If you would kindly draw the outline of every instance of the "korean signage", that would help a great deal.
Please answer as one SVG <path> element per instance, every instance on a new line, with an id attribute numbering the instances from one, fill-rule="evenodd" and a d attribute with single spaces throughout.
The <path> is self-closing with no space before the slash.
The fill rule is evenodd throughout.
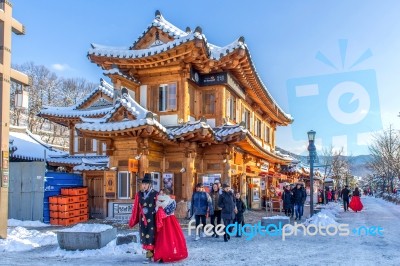
<path id="1" fill-rule="evenodd" d="M 113 203 L 113 218 L 118 219 L 116 220 L 128 221 L 130 217 L 132 214 L 133 205 L 130 203 Z"/>
<path id="2" fill-rule="evenodd" d="M 116 171 L 106 171 L 104 172 L 105 190 L 105 197 L 108 198 L 112 199 L 116 197 Z"/>
<path id="3" fill-rule="evenodd" d="M 1 176 L 1 187 L 3 187 L 7 188 L 9 185 L 9 152 L 7 151 L 2 151 L 1 166 L 1 171 L 2 169 Z"/>

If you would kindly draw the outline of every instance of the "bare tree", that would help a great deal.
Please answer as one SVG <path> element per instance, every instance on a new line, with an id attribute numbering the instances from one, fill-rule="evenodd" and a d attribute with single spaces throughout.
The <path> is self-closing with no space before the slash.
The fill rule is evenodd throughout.
<path id="1" fill-rule="evenodd" d="M 31 80 L 31 86 L 27 87 L 29 95 L 29 109 L 26 111 L 15 107 L 14 96 L 19 84 L 13 83 L 11 89 L 11 111 L 10 115 L 12 124 L 17 125 L 26 125 L 30 131 L 41 136 L 42 140 L 48 143 L 67 146 L 69 141 L 68 135 L 69 133 L 68 128 L 48 121 L 37 116 L 40 110 L 45 106 L 58 106 L 62 107 L 74 105 L 94 88 L 95 84 L 89 82 L 82 78 L 77 78 L 63 79 L 59 77 L 44 66 L 36 65 L 32 62 L 21 65 L 13 65 L 14 68 L 27 74 Z"/>
<path id="2" fill-rule="evenodd" d="M 374 136 L 374 141 L 369 147 L 373 159 L 368 166 L 373 170 L 380 181 L 380 185 L 382 192 L 386 192 L 388 190 L 392 193 L 400 175 L 399 171 L 400 159 L 400 135 L 398 131 L 393 130 L 390 125 L 389 129 L 385 130 L 381 133 Z"/>

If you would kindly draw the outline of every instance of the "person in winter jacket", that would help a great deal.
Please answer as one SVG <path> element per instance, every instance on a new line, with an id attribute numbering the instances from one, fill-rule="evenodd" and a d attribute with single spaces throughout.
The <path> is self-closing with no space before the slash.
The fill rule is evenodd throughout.
<path id="1" fill-rule="evenodd" d="M 343 200 L 343 205 L 345 213 L 347 211 L 348 211 L 349 202 L 349 198 L 350 190 L 349 191 L 347 184 L 344 189 L 341 191 L 341 195 Z"/>
<path id="2" fill-rule="evenodd" d="M 285 212 L 285 215 L 288 216 L 292 215 L 293 218 L 293 214 L 291 214 L 292 206 L 292 198 L 293 196 L 289 185 L 288 185 L 284 188 L 284 192 L 282 194 L 283 207 Z"/>
<path id="3" fill-rule="evenodd" d="M 212 191 L 210 192 L 210 196 L 212 200 L 212 203 L 214 211 L 213 215 L 210 216 L 210 222 L 214 227 L 214 232 L 213 237 L 215 236 L 216 238 L 220 237 L 216 234 L 215 230 L 215 226 L 219 224 L 221 224 L 221 209 L 222 208 L 218 207 L 218 202 L 220 194 L 220 192 L 219 185 L 216 183 L 214 183 L 212 187 Z M 217 224 L 215 224 L 215 219 L 217 220 Z"/>
<path id="4" fill-rule="evenodd" d="M 226 243 L 230 238 L 230 236 L 227 231 L 227 227 L 229 224 L 233 224 L 233 222 L 235 218 L 235 214 L 237 211 L 235 201 L 233 194 L 230 190 L 230 185 L 228 184 L 224 184 L 222 185 L 223 191 L 219 198 L 218 205 L 222 210 L 221 211 L 221 216 L 224 222 L 225 227 L 225 231 L 224 240 Z"/>
<path id="5" fill-rule="evenodd" d="M 246 209 L 246 206 L 240 196 L 240 192 L 236 192 L 235 195 L 235 202 L 237 212 L 236 210 L 235 214 L 235 224 L 236 222 L 238 226 L 244 224 L 244 213 Z M 241 237 L 241 233 L 240 230 L 237 230 L 237 234 L 236 237 Z"/>
<path id="6" fill-rule="evenodd" d="M 298 183 L 294 189 L 293 190 L 293 199 L 295 214 L 295 220 L 301 220 L 301 215 L 302 217 L 304 209 L 304 205 L 306 198 L 306 192 L 304 188 L 301 188 L 301 184 Z"/>
<path id="7" fill-rule="evenodd" d="M 196 226 L 196 235 L 195 239 L 196 241 L 200 239 L 200 234 L 198 234 L 198 230 L 197 229 L 199 225 L 201 219 L 202 227 L 202 234 L 201 232 L 202 237 L 206 237 L 203 231 L 206 224 L 206 215 L 212 215 L 214 210 L 213 209 L 212 200 L 209 194 L 204 191 L 203 190 L 203 185 L 204 184 L 200 183 L 196 185 L 196 192 L 192 194 L 191 207 L 191 218 L 194 214 L 195 218 Z"/>

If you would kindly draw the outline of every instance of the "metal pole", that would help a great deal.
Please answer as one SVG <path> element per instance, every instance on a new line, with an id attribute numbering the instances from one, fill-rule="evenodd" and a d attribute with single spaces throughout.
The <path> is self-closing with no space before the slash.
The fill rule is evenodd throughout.
<path id="1" fill-rule="evenodd" d="M 310 151 L 310 217 L 314 214 L 313 197 L 313 181 L 314 183 L 313 177 L 313 173 L 314 163 L 315 155 L 313 151 Z"/>

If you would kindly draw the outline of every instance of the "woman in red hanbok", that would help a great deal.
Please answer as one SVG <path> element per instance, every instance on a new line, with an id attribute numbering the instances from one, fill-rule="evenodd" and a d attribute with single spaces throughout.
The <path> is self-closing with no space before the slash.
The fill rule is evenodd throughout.
<path id="1" fill-rule="evenodd" d="M 186 241 L 179 223 L 174 214 L 176 207 L 176 203 L 173 196 L 168 195 L 169 193 L 167 189 L 161 190 L 157 198 L 156 207 L 157 210 L 156 215 L 156 224 L 157 230 L 155 242 L 154 257 L 154 261 L 169 262 L 179 261 L 188 257 L 188 253 L 186 245 Z"/>
<path id="2" fill-rule="evenodd" d="M 361 211 L 363 209 L 363 205 L 360 199 L 360 192 L 357 186 L 355 190 L 353 193 L 351 200 L 349 204 L 349 208 L 356 212 Z"/>

